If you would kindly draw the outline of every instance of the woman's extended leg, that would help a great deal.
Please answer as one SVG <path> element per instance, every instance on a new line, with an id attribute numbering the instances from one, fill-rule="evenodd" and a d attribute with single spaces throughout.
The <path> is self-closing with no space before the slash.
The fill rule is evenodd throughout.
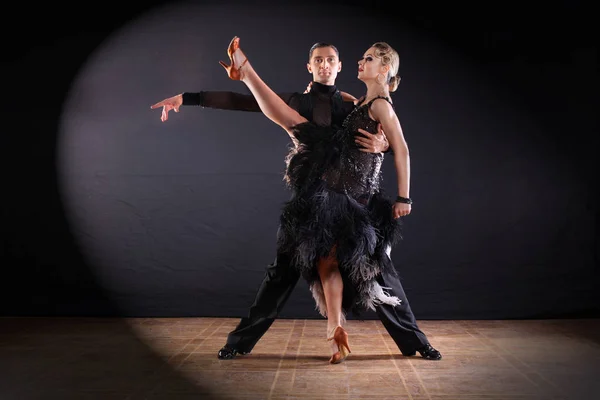
<path id="1" fill-rule="evenodd" d="M 246 84 L 256 99 L 263 113 L 274 122 L 282 127 L 290 134 L 292 127 L 307 120 L 296 111 L 290 107 L 274 92 L 270 88 L 258 75 L 242 51 L 239 47 L 239 37 L 234 37 L 229 46 L 228 51 L 232 64 L 229 66 L 220 60 L 220 63 L 227 71 L 231 79 L 240 80 Z"/>

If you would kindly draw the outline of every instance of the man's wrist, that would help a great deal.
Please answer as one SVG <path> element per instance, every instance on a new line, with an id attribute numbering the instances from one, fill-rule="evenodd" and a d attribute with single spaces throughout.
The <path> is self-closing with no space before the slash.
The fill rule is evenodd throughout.
<path id="1" fill-rule="evenodd" d="M 203 106 L 203 101 L 204 93 L 205 92 L 202 91 L 198 92 L 184 92 L 180 95 L 182 95 L 182 105 L 187 106 Z"/>

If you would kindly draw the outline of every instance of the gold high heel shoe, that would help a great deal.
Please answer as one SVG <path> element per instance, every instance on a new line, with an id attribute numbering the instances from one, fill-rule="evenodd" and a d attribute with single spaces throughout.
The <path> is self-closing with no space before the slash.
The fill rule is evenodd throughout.
<path id="1" fill-rule="evenodd" d="M 333 364 L 342 363 L 351 352 L 348 342 L 348 334 L 340 325 L 334 329 L 333 334 L 327 341 L 334 340 L 338 348 L 338 352 L 332 355 L 331 360 L 330 358 L 329 363 Z"/>
<path id="2" fill-rule="evenodd" d="M 230 79 L 235 80 L 240 80 L 243 78 L 243 74 L 240 69 L 245 65 L 248 60 L 245 58 L 241 65 L 236 67 L 234 61 L 233 53 L 239 48 L 239 37 L 235 36 L 231 41 L 228 47 L 227 52 L 231 62 L 231 65 L 227 65 L 224 61 L 219 61 L 220 65 L 226 70 Z"/>

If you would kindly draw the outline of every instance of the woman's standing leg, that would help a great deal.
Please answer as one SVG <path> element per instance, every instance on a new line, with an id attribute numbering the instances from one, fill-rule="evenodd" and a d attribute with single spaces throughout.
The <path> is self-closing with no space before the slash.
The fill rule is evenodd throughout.
<path id="1" fill-rule="evenodd" d="M 342 327 L 342 314 L 343 280 L 338 265 L 334 246 L 328 257 L 321 258 L 317 264 L 318 271 L 325 298 L 327 314 L 327 337 L 331 342 L 332 357 L 329 363 L 338 363 L 344 360 L 349 350 L 346 333 Z"/>

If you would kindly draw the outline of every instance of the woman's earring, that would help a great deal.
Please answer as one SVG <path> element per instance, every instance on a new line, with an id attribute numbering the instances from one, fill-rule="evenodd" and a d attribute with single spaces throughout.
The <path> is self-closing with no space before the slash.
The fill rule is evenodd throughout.
<path id="1" fill-rule="evenodd" d="M 380 82 L 380 77 L 382 77 L 382 74 L 380 73 L 379 72 L 376 78 L 377 83 L 381 84 L 382 85 L 385 83 L 381 81 Z M 383 80 L 385 79 L 384 77 Z"/>

